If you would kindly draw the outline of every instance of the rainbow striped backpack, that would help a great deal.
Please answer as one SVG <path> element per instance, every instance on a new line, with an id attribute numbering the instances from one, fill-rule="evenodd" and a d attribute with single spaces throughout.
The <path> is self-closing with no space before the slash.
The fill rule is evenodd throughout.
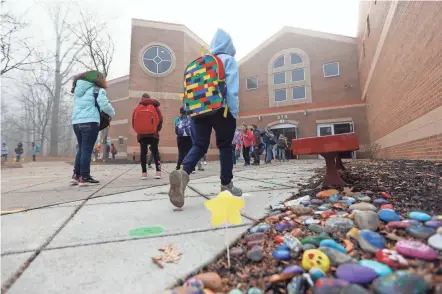
<path id="1" fill-rule="evenodd" d="M 224 116 L 227 116 L 226 90 L 224 65 L 219 57 L 210 53 L 204 53 L 204 48 L 202 48 L 201 56 L 190 63 L 186 68 L 184 74 L 184 91 L 182 95 L 184 107 L 190 117 L 199 117 L 209 115 L 214 113 L 220 108 L 225 107 Z"/>

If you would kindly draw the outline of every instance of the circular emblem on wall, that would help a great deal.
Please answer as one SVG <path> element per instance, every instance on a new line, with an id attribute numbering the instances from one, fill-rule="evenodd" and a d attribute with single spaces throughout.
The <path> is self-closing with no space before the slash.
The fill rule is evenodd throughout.
<path id="1" fill-rule="evenodd" d="M 163 46 L 159 45 L 154 45 L 146 48 L 142 55 L 142 63 L 145 69 L 150 73 L 154 75 L 163 75 L 168 73 L 172 69 L 173 65 L 173 55 L 171 51 L 167 48 Z"/>

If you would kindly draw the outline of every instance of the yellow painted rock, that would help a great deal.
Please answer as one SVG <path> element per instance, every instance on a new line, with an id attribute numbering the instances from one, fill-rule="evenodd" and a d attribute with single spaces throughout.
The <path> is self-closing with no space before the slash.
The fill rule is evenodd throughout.
<path id="1" fill-rule="evenodd" d="M 302 266 L 305 270 L 309 270 L 314 267 L 320 268 L 322 271 L 327 272 L 330 268 L 330 261 L 328 257 L 322 251 L 315 249 L 311 249 L 304 252 L 302 260 Z"/>

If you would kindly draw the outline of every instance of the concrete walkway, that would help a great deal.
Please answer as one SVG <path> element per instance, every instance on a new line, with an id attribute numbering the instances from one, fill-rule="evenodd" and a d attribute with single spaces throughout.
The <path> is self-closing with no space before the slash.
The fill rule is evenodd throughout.
<path id="1" fill-rule="evenodd" d="M 67 183 L 73 167 L 63 163 L 28 163 L 24 168 L 2 170 L 2 211 L 22 209 L 27 211 L 1 215 L 1 274 L 2 288 L 9 288 L 7 293 L 157 293 L 211 260 L 225 248 L 223 230 L 210 226 L 210 214 L 203 205 L 205 201 L 219 192 L 219 165 L 214 162 L 206 166 L 206 171 L 192 175 L 183 212 L 174 210 L 168 199 L 168 174 L 173 168 L 174 164 L 165 164 L 163 179 L 141 181 L 139 165 L 117 165 L 93 166 L 92 173 L 102 183 L 93 187 L 69 187 Z M 323 161 L 293 161 L 286 164 L 277 164 L 235 169 L 235 184 L 243 189 L 246 206 L 242 211 L 243 224 L 229 229 L 229 237 L 232 241 L 241 235 L 258 219 L 264 216 L 269 205 L 290 197 L 300 184 L 306 182 L 313 174 L 314 169 L 323 166 Z M 172 243 L 182 255 L 177 263 L 165 264 L 165 268 L 161 269 L 151 261 L 151 257 L 161 255 L 159 248 Z M 128 235 L 131 230 L 158 225 L 165 230 L 159 235 L 140 237 Z"/>

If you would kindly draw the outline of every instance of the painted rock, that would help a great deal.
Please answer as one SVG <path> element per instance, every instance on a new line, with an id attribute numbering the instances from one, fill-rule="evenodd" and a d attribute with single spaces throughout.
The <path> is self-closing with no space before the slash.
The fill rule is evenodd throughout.
<path id="1" fill-rule="evenodd" d="M 408 222 L 402 221 L 391 221 L 393 222 L 387 222 L 389 223 L 385 226 L 388 228 L 395 229 L 404 229 L 412 226 L 414 225 Z"/>
<path id="2" fill-rule="evenodd" d="M 314 244 L 308 243 L 309 244 L 304 244 L 303 246 L 303 250 L 305 251 L 311 249 L 316 249 L 316 246 Z"/>
<path id="3" fill-rule="evenodd" d="M 272 252 L 272 257 L 278 260 L 289 260 L 291 257 L 290 251 L 286 250 L 276 250 Z"/>
<path id="4" fill-rule="evenodd" d="M 324 204 L 323 204 L 317 208 L 318 210 L 323 211 L 330 209 L 332 206 L 332 204 L 328 203 Z"/>
<path id="5" fill-rule="evenodd" d="M 336 194 L 331 196 L 326 200 L 331 203 L 332 203 L 336 202 L 340 200 L 340 197 Z"/>
<path id="6" fill-rule="evenodd" d="M 262 242 L 262 240 L 257 240 L 255 241 L 251 241 L 247 242 L 247 246 L 249 249 L 254 247 L 258 245 L 262 245 L 263 240 Z"/>
<path id="7" fill-rule="evenodd" d="M 439 227 L 437 230 L 437 234 L 442 234 L 442 227 Z"/>
<path id="8" fill-rule="evenodd" d="M 243 292 L 239 289 L 233 289 L 229 291 L 228 294 L 243 294 Z"/>
<path id="9" fill-rule="evenodd" d="M 418 225 L 420 226 L 413 226 L 405 229 L 411 235 L 416 238 L 421 238 L 426 239 L 432 235 L 436 233 L 436 230 L 433 228 L 422 226 Z"/>
<path id="10" fill-rule="evenodd" d="M 346 254 L 347 252 L 345 248 L 341 245 L 336 242 L 335 240 L 331 239 L 321 240 L 320 245 L 322 247 L 329 247 L 341 252 L 342 253 Z"/>
<path id="11" fill-rule="evenodd" d="M 325 211 L 320 214 L 321 218 L 326 219 L 327 219 L 332 216 L 337 214 L 335 213 L 337 212 L 330 210 L 326 210 L 328 211 Z"/>
<path id="12" fill-rule="evenodd" d="M 301 229 L 300 228 L 296 228 L 290 232 L 291 235 L 295 237 L 299 237 L 299 236 L 303 235 L 303 233 Z"/>
<path id="13" fill-rule="evenodd" d="M 361 230 L 360 233 L 361 238 L 362 238 L 368 242 L 369 244 L 378 249 L 384 249 L 386 245 L 386 241 L 384 237 L 378 233 L 367 230 Z"/>
<path id="14" fill-rule="evenodd" d="M 221 290 L 222 286 L 222 281 L 220 276 L 215 272 L 205 272 L 207 273 L 202 273 L 195 276 L 193 277 L 196 279 L 202 281 L 205 287 L 217 292 Z"/>
<path id="15" fill-rule="evenodd" d="M 349 285 L 350 284 L 346 281 L 337 279 L 329 278 L 319 278 L 315 283 L 314 291 L 312 291 L 316 294 L 325 294 L 336 293 L 340 293 L 340 290 Z"/>
<path id="16" fill-rule="evenodd" d="M 308 244 L 312 244 L 316 246 L 319 246 L 320 242 L 325 239 L 329 239 L 321 236 L 311 236 L 313 237 L 308 237 L 301 240 L 301 242 L 303 245 Z"/>
<path id="17" fill-rule="evenodd" d="M 296 294 L 305 293 L 308 287 L 305 279 L 302 275 L 300 276 L 295 276 L 288 284 L 286 289 L 288 294 Z"/>
<path id="18" fill-rule="evenodd" d="M 355 218 L 355 222 L 359 229 L 365 229 L 373 231 L 377 230 L 380 224 L 379 218 L 375 211 L 361 211 L 356 214 Z"/>
<path id="19" fill-rule="evenodd" d="M 404 271 L 398 271 L 386 276 L 382 276 L 375 279 L 372 285 L 373 288 L 377 294 L 407 293 L 417 294 L 422 293 L 426 293 L 430 289 L 430 285 L 426 282 L 424 278 L 415 274 Z"/>
<path id="20" fill-rule="evenodd" d="M 303 200 L 299 203 L 302 205 L 306 206 L 310 205 L 310 200 Z"/>
<path id="21" fill-rule="evenodd" d="M 408 215 L 409 218 L 418 220 L 419 221 L 423 221 L 423 222 L 431 220 L 431 216 L 423 212 L 413 211 L 414 212 L 410 212 Z"/>
<path id="22" fill-rule="evenodd" d="M 365 202 L 371 202 L 371 198 L 369 196 L 365 195 L 360 195 L 356 198 L 360 201 Z"/>
<path id="23" fill-rule="evenodd" d="M 442 235 L 440 234 L 436 234 L 432 236 L 428 239 L 428 244 L 432 247 L 439 250 L 442 250 Z"/>
<path id="24" fill-rule="evenodd" d="M 326 276 L 326 274 L 320 269 L 315 267 L 311 269 L 310 269 L 309 273 L 313 281 L 314 282 L 320 278 L 322 278 Z"/>
<path id="25" fill-rule="evenodd" d="M 289 207 L 293 206 L 298 205 L 303 201 L 307 200 L 311 200 L 311 197 L 307 195 L 308 196 L 305 196 L 295 199 L 285 202 L 285 206 L 288 207 Z"/>
<path id="26" fill-rule="evenodd" d="M 302 244 L 298 239 L 294 237 L 289 234 L 285 234 L 284 237 L 284 242 L 293 253 L 294 253 L 295 257 L 298 256 L 303 249 L 303 245 Z"/>
<path id="27" fill-rule="evenodd" d="M 403 241 L 398 241 L 396 244 L 396 251 L 404 256 L 416 258 L 424 260 L 434 260 L 438 258 L 438 255 L 436 251 L 430 247 L 418 241 L 402 240 Z"/>
<path id="28" fill-rule="evenodd" d="M 392 197 L 389 193 L 385 192 L 382 192 L 381 195 L 383 198 L 388 199 L 392 198 Z"/>
<path id="29" fill-rule="evenodd" d="M 397 269 L 407 268 L 408 266 L 408 261 L 401 255 L 395 251 L 390 250 L 386 249 L 383 249 L 376 252 L 376 259 L 380 262 L 389 266 L 392 268 Z"/>
<path id="30" fill-rule="evenodd" d="M 414 219 L 406 219 L 402 221 L 408 223 L 410 224 L 413 225 L 418 225 L 422 224 L 418 221 Z"/>
<path id="31" fill-rule="evenodd" d="M 388 266 L 382 263 L 373 260 L 369 260 L 365 259 L 359 261 L 359 264 L 363 266 L 368 267 L 372 269 L 376 272 L 378 276 L 382 276 L 391 274 L 392 273 L 392 269 Z"/>
<path id="32" fill-rule="evenodd" d="M 368 211 L 377 211 L 377 208 L 373 205 L 369 203 L 363 202 L 359 203 L 357 203 L 350 206 L 349 209 L 350 210 Z"/>
<path id="33" fill-rule="evenodd" d="M 282 243 L 279 247 L 278 246 L 276 250 L 283 250 L 290 251 L 290 248 L 284 243 Z"/>
<path id="34" fill-rule="evenodd" d="M 380 206 L 380 209 L 394 209 L 393 205 L 391 204 L 384 204 Z"/>
<path id="35" fill-rule="evenodd" d="M 309 270 L 314 267 L 320 268 L 320 269 L 325 272 L 329 272 L 328 271 L 330 267 L 330 261 L 328 257 L 321 251 L 316 249 L 312 249 L 304 252 L 302 260 L 302 266 L 305 270 Z"/>
<path id="36" fill-rule="evenodd" d="M 363 266 L 359 264 L 342 264 L 337 268 L 336 273 L 337 278 L 350 282 L 350 283 L 365 284 L 370 282 L 377 277 L 376 271 L 371 268 Z"/>
<path id="37" fill-rule="evenodd" d="M 326 254 L 330 261 L 332 265 L 338 265 L 346 263 L 355 263 L 358 261 L 357 260 L 346 254 L 341 253 L 341 252 L 329 247 L 320 247 L 319 250 Z"/>
<path id="38" fill-rule="evenodd" d="M 387 200 L 383 198 L 378 198 L 373 200 L 373 204 L 378 205 L 388 204 L 389 203 L 388 200 Z"/>
<path id="39" fill-rule="evenodd" d="M 442 227 L 442 220 L 432 220 L 425 222 L 425 226 L 431 227 L 436 229 L 440 227 Z"/>
<path id="40" fill-rule="evenodd" d="M 319 199 L 312 199 L 310 202 L 311 204 L 316 205 L 321 205 L 323 202 L 323 200 Z"/>
<path id="41" fill-rule="evenodd" d="M 231 249 L 230 250 L 230 255 L 234 257 L 237 257 L 242 255 L 246 252 L 245 251 L 243 248 L 239 247 L 235 247 Z"/>
<path id="42" fill-rule="evenodd" d="M 262 248 L 261 246 L 256 246 L 247 252 L 247 258 L 252 261 L 257 262 L 261 261 L 263 259 L 263 255 Z"/>
<path id="43" fill-rule="evenodd" d="M 285 238 L 281 235 L 278 235 L 274 237 L 274 242 L 278 244 L 282 243 L 284 239 Z"/>
<path id="44" fill-rule="evenodd" d="M 347 201 L 345 202 L 352 204 L 356 202 L 356 199 L 352 197 L 348 196 L 344 196 L 346 197 L 343 197 L 343 201 Z"/>
<path id="45" fill-rule="evenodd" d="M 191 287 L 196 288 L 202 290 L 204 289 L 204 285 L 203 281 L 200 280 L 193 277 L 192 277 L 185 282 L 183 286 L 186 287 Z"/>
<path id="46" fill-rule="evenodd" d="M 380 220 L 387 223 L 393 221 L 400 221 L 400 217 L 394 210 L 390 209 L 383 209 L 379 211 L 378 214 Z"/>
<path id="47" fill-rule="evenodd" d="M 326 221 L 325 226 L 332 231 L 339 231 L 346 232 L 352 228 L 353 228 L 354 224 L 352 220 L 346 218 L 338 217 L 332 217 L 334 218 L 330 218 Z"/>
<path id="48" fill-rule="evenodd" d="M 259 288 L 255 287 L 252 287 L 248 289 L 247 294 L 261 294 L 263 293 Z"/>
<path id="49" fill-rule="evenodd" d="M 264 238 L 265 234 L 261 232 L 256 232 L 258 233 L 255 233 L 248 235 L 244 238 L 246 241 L 251 241 L 262 240 Z"/>
<path id="50" fill-rule="evenodd" d="M 179 286 L 181 287 L 177 287 L 172 290 L 166 292 L 164 293 L 177 294 L 200 294 L 202 293 L 202 289 L 191 287 Z"/>
<path id="51" fill-rule="evenodd" d="M 318 233 L 326 232 L 327 230 L 326 228 L 320 225 L 316 224 L 310 224 L 308 227 L 309 230 L 313 232 Z"/>
<path id="52" fill-rule="evenodd" d="M 275 225 L 275 229 L 279 231 L 282 231 L 292 229 L 295 225 L 296 224 L 292 221 L 287 221 L 285 220 Z"/>
<path id="53" fill-rule="evenodd" d="M 342 290 L 340 290 L 339 294 L 369 294 L 372 292 L 370 292 L 365 288 L 357 284 L 351 284 L 342 288 Z M 330 292 L 329 294 L 331 294 Z"/>
<path id="54" fill-rule="evenodd" d="M 293 266 L 289 266 L 285 268 L 282 272 L 282 274 L 300 274 L 304 272 L 304 271 L 300 266 L 296 265 L 291 265 Z"/>
<path id="55" fill-rule="evenodd" d="M 311 218 L 309 218 L 305 220 L 304 219 L 303 224 L 306 225 L 315 224 L 319 224 L 320 222 L 321 221 Z"/>
<path id="56" fill-rule="evenodd" d="M 267 230 L 271 229 L 271 225 L 267 224 L 261 224 L 256 226 L 255 226 L 250 229 L 251 234 L 252 233 L 261 232 L 269 231 Z"/>
<path id="57" fill-rule="evenodd" d="M 330 189 L 328 190 L 321 191 L 316 194 L 316 197 L 320 199 L 325 199 L 330 197 L 331 196 L 339 193 L 340 192 L 334 189 Z"/>
<path id="58" fill-rule="evenodd" d="M 291 206 L 290 208 L 293 213 L 297 215 L 308 215 L 313 213 L 313 209 L 299 205 L 295 205 L 297 206 Z"/>

